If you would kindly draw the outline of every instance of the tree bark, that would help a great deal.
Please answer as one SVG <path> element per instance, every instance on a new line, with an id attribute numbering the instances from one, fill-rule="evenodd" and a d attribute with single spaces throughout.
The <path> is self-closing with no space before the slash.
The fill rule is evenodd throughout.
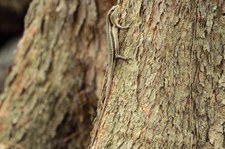
<path id="1" fill-rule="evenodd" d="M 97 136 L 91 148 L 101 149 L 99 148 L 188 148 L 221 149 L 225 147 L 225 112 L 224 108 L 225 102 L 225 84 L 224 86 L 225 78 L 224 48 L 225 42 L 225 3 L 223 0 L 211 1 L 207 0 L 181 1 L 154 0 L 150 1 L 144 0 L 136 1 L 128 0 L 124 0 L 120 7 L 119 16 L 121 24 L 131 24 L 127 31 L 121 31 L 119 35 L 120 49 L 120 54 L 133 58 L 127 63 L 123 61 L 118 61 L 115 70 L 110 96 L 108 100 L 105 112 L 99 126 L 94 126 L 96 131 L 98 127 Z"/>
<path id="2" fill-rule="evenodd" d="M 106 53 L 104 41 L 105 37 L 102 30 L 105 20 L 103 16 L 109 7 L 99 7 L 100 2 L 85 0 L 74 0 L 70 1 L 60 0 L 49 1 L 41 0 L 33 0 L 29 8 L 25 23 L 25 30 L 22 38 L 19 43 L 11 70 L 6 82 L 5 90 L 0 99 L 0 148 L 9 148 L 44 149 L 87 148 L 90 139 L 89 134 L 92 128 L 92 121 L 95 116 L 96 102 L 99 92 L 106 61 Z"/>

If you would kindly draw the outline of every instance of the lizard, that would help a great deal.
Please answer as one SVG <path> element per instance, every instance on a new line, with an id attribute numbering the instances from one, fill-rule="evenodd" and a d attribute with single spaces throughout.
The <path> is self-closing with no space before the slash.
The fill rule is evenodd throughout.
<path id="1" fill-rule="evenodd" d="M 121 29 L 127 29 L 129 28 L 129 24 L 128 26 L 123 26 L 119 25 L 119 20 L 117 14 L 117 10 L 119 7 L 118 3 L 117 5 L 114 6 L 108 11 L 106 19 L 106 36 L 108 52 L 108 58 L 107 62 L 108 64 L 106 74 L 107 78 L 106 79 L 106 88 L 104 96 L 102 96 L 103 105 L 100 114 L 99 119 L 96 126 L 97 126 L 96 130 L 95 130 L 91 146 L 93 145 L 97 135 L 100 125 L 102 119 L 106 109 L 106 107 L 110 93 L 111 88 L 112 84 L 114 71 L 116 63 L 115 61 L 118 59 L 128 60 L 129 58 L 124 57 L 120 55 L 119 54 L 119 47 L 118 30 Z"/>

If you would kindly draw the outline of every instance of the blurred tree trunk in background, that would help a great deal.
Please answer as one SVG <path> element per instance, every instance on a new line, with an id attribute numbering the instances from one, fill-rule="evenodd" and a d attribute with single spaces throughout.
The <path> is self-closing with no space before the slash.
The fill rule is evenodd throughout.
<path id="1" fill-rule="evenodd" d="M 19 43 L 15 54 L 15 58 L 9 75 L 7 79 L 5 88 L 0 100 L 0 147 L 22 147 L 28 149 L 44 149 L 87 148 L 90 139 L 89 134 L 92 128 L 92 123 L 95 113 L 97 100 L 96 91 L 99 95 L 101 82 L 102 83 L 106 61 L 105 32 L 104 28 L 105 22 L 105 13 L 112 4 L 101 2 L 102 7 L 99 7 L 100 2 L 86 0 L 74 0 L 70 1 L 60 0 L 49 1 L 41 0 L 33 0 L 29 8 L 25 21 L 25 30 L 22 38 Z"/>

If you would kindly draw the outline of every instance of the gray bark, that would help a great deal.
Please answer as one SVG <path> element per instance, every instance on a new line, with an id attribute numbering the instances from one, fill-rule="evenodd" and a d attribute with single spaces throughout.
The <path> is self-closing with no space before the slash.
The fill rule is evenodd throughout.
<path id="1" fill-rule="evenodd" d="M 225 18 L 224 14 L 225 10 L 225 4 L 223 0 L 214 1 L 204 0 L 187 1 L 147 0 L 134 1 L 130 0 L 124 0 L 121 6 L 120 18 L 121 24 L 131 24 L 130 28 L 126 31 L 120 31 L 120 50 L 121 54 L 133 59 L 127 63 L 122 61 L 118 61 L 115 71 L 109 100 L 106 109 L 104 117 L 100 124 L 96 140 L 91 148 L 172 148 L 188 148 L 221 149 L 225 147 L 225 135 L 224 128 L 225 116 L 224 112 L 225 98 L 224 86 L 225 78 L 224 48 L 225 42 Z"/>

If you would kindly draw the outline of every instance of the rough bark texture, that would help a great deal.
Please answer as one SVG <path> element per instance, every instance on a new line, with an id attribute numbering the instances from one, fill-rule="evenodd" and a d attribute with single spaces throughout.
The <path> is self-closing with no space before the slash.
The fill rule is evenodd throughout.
<path id="1" fill-rule="evenodd" d="M 95 115 L 96 101 L 95 89 L 101 84 L 106 56 L 102 54 L 106 54 L 100 49 L 105 49 L 105 43 L 100 41 L 106 38 L 103 36 L 104 30 L 102 30 L 104 23 L 104 19 L 96 20 L 103 17 L 108 7 L 101 7 L 99 17 L 97 14 L 97 5 L 96 1 L 82 0 L 52 0 L 48 1 L 44 0 L 34 0 L 31 4 L 25 22 L 25 32 L 17 48 L 16 55 L 11 71 L 7 79 L 4 92 L 1 96 L 0 103 L 0 148 L 13 147 L 31 149 L 75 148 L 86 148 L 90 140 L 89 135 L 92 125 L 92 121 Z"/>
<path id="2" fill-rule="evenodd" d="M 110 98 L 95 141 L 92 147 L 97 149 L 103 148 L 188 148 L 221 149 L 225 147 L 225 85 L 225 63 L 224 59 L 225 31 L 225 2 L 221 0 L 214 1 L 208 0 L 176 1 L 160 0 L 124 0 L 121 6 L 121 24 L 131 24 L 128 31 L 121 31 L 120 36 L 120 53 L 133 59 L 127 63 L 119 60 L 116 66 Z"/>

